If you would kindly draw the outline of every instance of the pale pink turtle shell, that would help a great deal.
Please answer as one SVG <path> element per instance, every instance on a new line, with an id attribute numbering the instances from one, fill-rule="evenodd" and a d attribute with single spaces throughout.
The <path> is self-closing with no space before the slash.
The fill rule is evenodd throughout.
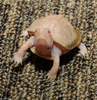
<path id="1" fill-rule="evenodd" d="M 81 36 L 80 32 L 71 25 L 69 21 L 65 18 L 64 17 L 63 15 L 49 15 L 49 16 L 38 18 L 40 19 L 35 20 L 27 30 L 29 31 L 36 32 L 34 31 L 38 28 L 49 28 L 51 32 L 51 34 L 53 38 L 54 41 L 60 45 L 63 49 L 64 53 L 66 53 L 77 46 L 81 41 Z M 39 56 L 41 56 L 41 55 L 36 52 L 35 47 L 33 47 L 32 46 L 31 51 Z M 49 57 L 44 57 L 42 56 L 43 58 L 52 59 Z"/>

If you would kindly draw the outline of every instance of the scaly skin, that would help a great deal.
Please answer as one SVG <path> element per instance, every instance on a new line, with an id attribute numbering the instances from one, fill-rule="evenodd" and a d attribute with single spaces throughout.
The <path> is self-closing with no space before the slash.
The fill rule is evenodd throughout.
<path id="1" fill-rule="evenodd" d="M 29 41 L 26 41 L 16 53 L 14 56 L 14 58 L 15 62 L 19 63 L 17 64 L 22 63 L 22 60 L 27 50 L 34 45 L 34 37 L 32 36 L 33 37 L 29 37 L 31 38 L 27 40 Z"/>
<path id="2" fill-rule="evenodd" d="M 42 55 L 49 55 L 49 53 L 52 57 L 53 61 L 53 65 L 51 69 L 48 73 L 47 76 L 48 74 L 48 78 L 51 78 L 49 79 L 54 80 L 56 77 L 57 73 L 59 69 L 60 59 L 61 54 L 62 56 L 62 49 L 61 51 L 60 46 L 61 45 L 57 44 L 58 45 L 54 44 L 53 39 L 51 35 L 51 34 L 50 30 L 45 28 L 40 28 L 42 29 L 36 29 L 35 34 L 35 36 L 31 36 L 29 40 L 22 45 L 21 47 L 14 56 L 14 58 L 15 62 L 20 63 L 22 63 L 22 60 L 25 54 L 25 53 L 30 47 L 35 46 L 38 52 Z M 81 43 L 77 46 L 80 50 L 80 52 L 82 55 L 86 55 L 84 54 L 87 53 L 87 50 L 84 44 L 82 43 Z M 27 31 L 24 31 L 23 35 L 26 36 L 28 35 Z"/>
<path id="3" fill-rule="evenodd" d="M 81 43 L 77 46 L 80 50 L 80 52 L 84 57 L 87 52 L 86 46 L 82 43 Z"/>

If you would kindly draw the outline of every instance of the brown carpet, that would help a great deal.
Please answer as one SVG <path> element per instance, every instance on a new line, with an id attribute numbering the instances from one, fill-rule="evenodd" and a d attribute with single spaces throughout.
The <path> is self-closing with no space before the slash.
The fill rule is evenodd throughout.
<path id="1" fill-rule="evenodd" d="M 97 39 L 96 41 L 97 33 L 97 2 L 94 0 L 0 0 L 0 100 L 97 100 Z M 51 83 L 49 79 L 47 78 L 47 74 L 52 65 L 52 61 L 49 61 L 39 57 L 35 55 L 29 50 L 27 52 L 24 59 L 23 60 L 23 64 L 18 66 L 15 62 L 14 64 L 13 58 L 12 58 L 14 54 L 18 49 L 29 37 L 25 38 L 25 37 L 20 36 L 25 29 L 29 27 L 34 20 L 42 16 L 46 16 L 51 14 L 64 14 L 65 17 L 71 22 L 73 26 L 77 27 L 80 31 L 82 36 L 82 41 L 86 46 L 88 50 L 88 54 L 84 57 L 80 55 L 79 50 L 76 48 L 71 51 L 67 54 L 61 57 L 61 62 L 59 71 L 56 80 Z"/>

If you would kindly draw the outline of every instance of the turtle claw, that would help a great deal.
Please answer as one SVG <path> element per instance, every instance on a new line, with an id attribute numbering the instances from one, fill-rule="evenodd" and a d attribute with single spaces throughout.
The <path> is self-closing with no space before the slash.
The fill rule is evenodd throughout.
<path id="1" fill-rule="evenodd" d="M 14 55 L 14 60 L 17 64 L 21 63 L 22 65 L 22 57 L 17 54 Z"/>
<path id="2" fill-rule="evenodd" d="M 56 74 L 53 74 L 49 72 L 47 75 L 48 77 L 48 79 L 55 80 L 56 78 Z"/>
<path id="3" fill-rule="evenodd" d="M 85 46 L 83 49 L 80 49 L 80 52 L 84 57 L 87 52 L 87 50 Z"/>
<path id="4" fill-rule="evenodd" d="M 80 52 L 84 57 L 87 52 L 87 49 L 85 45 L 82 43 L 81 42 L 79 46 L 78 44 L 78 48 L 80 49 Z"/>

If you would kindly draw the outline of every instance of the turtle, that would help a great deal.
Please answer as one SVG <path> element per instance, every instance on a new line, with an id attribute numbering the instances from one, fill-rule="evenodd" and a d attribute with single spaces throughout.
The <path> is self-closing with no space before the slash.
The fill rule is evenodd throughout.
<path id="1" fill-rule="evenodd" d="M 52 79 L 50 80 L 55 80 L 59 69 L 60 63 L 60 56 L 65 54 L 76 47 L 78 47 L 80 49 L 80 53 L 84 56 L 87 52 L 86 46 L 81 42 L 81 34 L 77 28 L 73 27 L 69 21 L 63 16 L 65 15 L 47 15 L 49 16 L 41 17 L 40 18 L 35 20 L 31 25 L 31 26 L 24 31 L 23 31 L 22 35 L 26 36 L 29 35 L 29 39 L 24 43 L 16 53 L 14 56 L 14 58 L 15 62 L 20 63 L 21 63 L 24 56 L 27 50 L 30 48 L 31 51 L 35 54 L 39 56 L 48 60 L 53 60 L 53 65 L 49 72 L 48 73 L 48 78 Z"/>

